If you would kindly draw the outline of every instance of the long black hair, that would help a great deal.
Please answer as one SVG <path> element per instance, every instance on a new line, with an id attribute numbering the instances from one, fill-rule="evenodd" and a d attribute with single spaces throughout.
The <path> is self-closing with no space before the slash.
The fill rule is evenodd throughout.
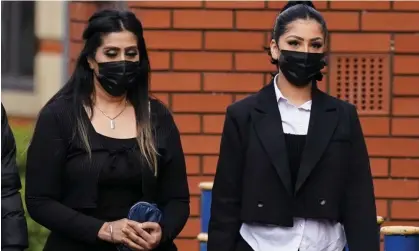
<path id="1" fill-rule="evenodd" d="M 287 30 L 289 24 L 294 21 L 300 19 L 306 20 L 309 19 L 314 20 L 321 25 L 324 37 L 326 40 L 328 33 L 328 31 L 326 23 L 323 17 L 316 9 L 312 2 L 313 1 L 289 1 L 282 9 L 280 13 L 277 15 L 272 33 L 272 39 L 278 44 L 279 39 Z M 278 66 L 278 60 L 273 58 L 272 57 L 269 46 L 266 50 L 271 58 L 271 63 Z"/>
<path id="2" fill-rule="evenodd" d="M 149 99 L 149 89 L 150 65 L 146 46 L 143 35 L 143 28 L 141 23 L 132 12 L 128 11 L 113 10 L 105 9 L 97 12 L 88 20 L 88 24 L 83 33 L 84 46 L 79 55 L 73 72 L 67 83 L 50 100 L 47 104 L 61 98 L 68 98 L 72 99 L 74 112 L 77 125 L 75 129 L 75 134 L 81 139 L 86 150 L 91 158 L 91 148 L 87 134 L 88 122 L 83 117 L 86 109 L 88 109 L 91 119 L 93 116 L 94 77 L 93 70 L 89 67 L 88 58 L 94 59 L 96 51 L 101 45 L 103 36 L 113 32 L 119 32 L 125 30 L 133 33 L 137 39 L 137 44 L 140 56 L 141 73 L 138 79 L 138 84 L 132 87 L 127 94 L 127 98 L 134 108 L 137 122 L 137 139 L 141 153 L 156 175 L 157 169 L 157 153 L 151 129 Z"/>

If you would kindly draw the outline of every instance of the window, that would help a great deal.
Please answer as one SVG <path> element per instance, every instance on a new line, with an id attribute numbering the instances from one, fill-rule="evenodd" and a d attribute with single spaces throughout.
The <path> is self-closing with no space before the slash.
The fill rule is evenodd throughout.
<path id="1" fill-rule="evenodd" d="M 1 73 L 2 89 L 33 90 L 34 60 L 37 48 L 37 41 L 34 28 L 35 3 L 34 1 L 1 1 L 1 27 L 2 25 L 1 48 Z"/>

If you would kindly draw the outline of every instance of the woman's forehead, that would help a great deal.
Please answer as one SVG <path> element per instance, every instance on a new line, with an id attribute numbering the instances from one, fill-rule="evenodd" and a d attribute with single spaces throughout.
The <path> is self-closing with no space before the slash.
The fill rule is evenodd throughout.
<path id="1" fill-rule="evenodd" d="M 135 35 L 131 32 L 124 30 L 125 31 L 116 32 L 112 32 L 103 36 L 102 40 L 103 42 L 102 46 L 107 47 L 113 47 L 124 48 L 134 46 L 138 45 L 137 44 L 137 39 Z"/>
<path id="2" fill-rule="evenodd" d="M 323 32 L 322 28 L 320 24 L 314 20 L 308 19 L 298 19 L 288 24 L 286 28 L 286 32 L 282 35 L 285 37 L 293 36 L 297 36 L 305 39 L 310 40 L 316 37 L 323 37 Z"/>

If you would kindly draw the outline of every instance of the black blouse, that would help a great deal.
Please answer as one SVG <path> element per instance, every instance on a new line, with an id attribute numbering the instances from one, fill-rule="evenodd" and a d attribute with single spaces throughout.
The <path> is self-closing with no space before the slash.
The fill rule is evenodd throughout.
<path id="1" fill-rule="evenodd" d="M 142 199 L 143 195 L 142 191 L 141 168 L 145 168 L 144 166 L 140 166 L 132 154 L 139 149 L 138 148 L 135 139 L 115 139 L 100 135 L 103 139 L 104 144 L 109 151 L 109 161 L 102 167 L 98 182 L 97 204 L 95 209 L 90 213 L 94 217 L 108 221 L 114 221 L 127 217 L 130 207 L 137 202 Z"/>
<path id="2" fill-rule="evenodd" d="M 143 198 L 143 175 L 147 174 L 147 179 L 156 179 L 146 185 L 156 183 L 155 187 L 146 187 L 156 192 L 155 200 L 163 212 L 163 220 L 161 224 L 163 232 L 161 244 L 157 250 L 176 250 L 173 241 L 184 226 L 189 215 L 189 194 L 184 157 L 177 128 L 169 111 L 158 100 L 151 100 L 151 108 L 153 131 L 159 153 L 157 178 L 153 178 L 152 171 L 144 166 L 138 151 L 138 145 L 135 139 L 116 139 L 107 137 L 96 132 L 85 114 L 83 118 L 87 126 L 87 134 L 91 150 L 91 158 L 85 150 L 81 140 L 74 132 L 77 125 L 70 99 L 61 98 L 47 105 L 41 111 L 28 152 L 26 182 L 26 199 L 28 211 L 33 219 L 52 231 L 44 250 L 64 250 L 57 247 L 73 245 L 73 249 L 105 250 L 112 250 L 111 245 L 107 245 L 97 239 L 97 234 L 104 222 L 126 218 L 129 208 L 135 203 Z"/>

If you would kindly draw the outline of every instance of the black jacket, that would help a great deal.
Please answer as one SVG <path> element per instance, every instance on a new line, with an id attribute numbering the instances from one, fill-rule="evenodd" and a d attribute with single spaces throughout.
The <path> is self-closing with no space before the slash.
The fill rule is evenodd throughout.
<path id="1" fill-rule="evenodd" d="M 237 242 L 239 242 L 239 230 L 243 222 L 285 226 L 293 226 L 293 217 L 331 220 L 341 222 L 344 226 L 350 251 L 379 251 L 378 233 L 373 183 L 367 150 L 356 109 L 353 105 L 332 97 L 316 89 L 313 92 L 313 100 L 306 145 L 303 155 L 295 187 L 292 187 L 282 126 L 282 122 L 275 95 L 273 82 L 255 94 L 228 107 L 222 136 L 220 154 L 212 194 L 211 217 L 209 227 L 208 251 L 230 251 L 237 250 Z"/>
<path id="2" fill-rule="evenodd" d="M 1 226 L 2 234 L 1 236 L 2 250 L 22 250 L 28 247 L 28 236 L 26 219 L 19 190 L 21 189 L 21 184 L 17 166 L 16 165 L 16 148 L 13 134 L 9 126 L 6 112 L 2 103 L 1 106 L 1 133 L 2 137 L 1 150 L 1 177 L 2 181 L 1 186 L 1 207 L 2 219 Z"/>

